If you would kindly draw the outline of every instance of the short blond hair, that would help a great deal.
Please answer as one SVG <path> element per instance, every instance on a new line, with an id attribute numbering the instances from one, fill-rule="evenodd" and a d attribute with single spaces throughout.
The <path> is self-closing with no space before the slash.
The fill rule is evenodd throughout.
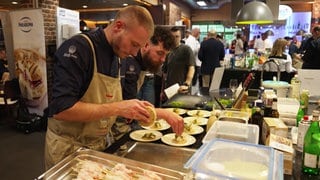
<path id="1" fill-rule="evenodd" d="M 141 6 L 133 5 L 132 6 L 128 6 L 119 10 L 115 18 L 115 22 L 117 20 L 122 20 L 126 22 L 128 26 L 134 25 L 133 26 L 139 25 L 137 26 L 143 26 L 147 31 L 150 37 L 151 37 L 154 31 L 154 22 L 152 17 L 149 11 L 145 8 Z"/>

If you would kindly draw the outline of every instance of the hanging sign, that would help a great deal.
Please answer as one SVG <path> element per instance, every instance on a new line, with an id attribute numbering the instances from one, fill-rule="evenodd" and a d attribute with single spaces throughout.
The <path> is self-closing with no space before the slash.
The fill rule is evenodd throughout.
<path id="1" fill-rule="evenodd" d="M 10 18 L 12 27 L 13 39 L 13 46 L 15 67 L 16 75 L 19 79 L 19 83 L 22 96 L 25 100 L 31 113 L 35 113 L 39 115 L 43 115 L 44 109 L 48 106 L 47 85 L 45 43 L 44 28 L 44 24 L 43 17 L 41 9 L 32 9 L 28 10 L 22 10 L 14 11 L 10 12 Z"/>

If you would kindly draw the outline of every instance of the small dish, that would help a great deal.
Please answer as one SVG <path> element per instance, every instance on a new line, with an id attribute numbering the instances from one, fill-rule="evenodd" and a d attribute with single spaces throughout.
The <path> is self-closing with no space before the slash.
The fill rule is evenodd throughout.
<path id="1" fill-rule="evenodd" d="M 149 130 L 156 130 L 161 131 L 169 129 L 171 127 L 170 124 L 166 123 L 168 122 L 163 119 L 158 119 L 160 120 L 155 121 L 153 125 L 149 126 L 140 126 L 143 128 Z"/>
<path id="2" fill-rule="evenodd" d="M 187 124 L 186 126 L 185 124 L 184 133 L 186 133 L 190 135 L 194 135 L 201 134 L 204 130 L 202 127 L 195 124 L 190 124 L 190 128 L 186 128 Z"/>
<path id="3" fill-rule="evenodd" d="M 173 146 L 179 146 L 179 147 L 192 145 L 193 144 L 196 142 L 196 139 L 192 136 L 188 134 L 184 133 L 182 134 L 182 138 L 185 140 L 182 142 L 176 142 L 175 140 L 176 134 L 174 133 L 170 133 L 168 134 L 167 134 L 161 137 L 161 141 L 166 144 Z"/>
<path id="4" fill-rule="evenodd" d="M 153 130 L 138 130 L 131 132 L 129 136 L 130 136 L 131 139 L 142 142 L 151 142 L 159 140 L 162 136 L 163 136 L 161 132 Z M 149 136 L 150 133 L 152 133 L 154 137 L 150 138 L 144 137 L 145 135 Z"/>
<path id="5" fill-rule="evenodd" d="M 209 111 L 205 110 L 191 110 L 187 112 L 188 115 L 194 117 L 209 117 L 213 114 Z"/>
<path id="6" fill-rule="evenodd" d="M 199 117 L 187 117 L 183 118 L 185 123 L 188 124 L 192 124 L 190 123 L 197 125 L 202 126 L 207 124 L 208 120 L 207 118 Z"/>

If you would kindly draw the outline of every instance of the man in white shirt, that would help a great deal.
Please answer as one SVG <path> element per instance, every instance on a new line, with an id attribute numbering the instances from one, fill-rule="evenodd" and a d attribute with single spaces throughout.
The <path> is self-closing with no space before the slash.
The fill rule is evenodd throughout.
<path id="1" fill-rule="evenodd" d="M 192 50 L 194 54 L 196 62 L 195 74 L 194 74 L 192 82 L 192 86 L 194 86 L 197 84 L 198 78 L 200 82 L 200 76 L 199 78 L 200 72 L 201 62 L 198 58 L 198 52 L 200 48 L 200 44 L 198 40 L 200 36 L 200 29 L 198 28 L 193 28 L 190 35 L 188 37 L 185 41 L 185 44 L 189 46 Z M 195 91 L 197 91 L 196 89 Z"/>
<path id="2" fill-rule="evenodd" d="M 265 50 L 264 47 L 264 42 L 261 38 L 260 35 L 257 35 L 257 38 L 255 39 L 254 46 L 255 51 L 259 52 L 263 52 Z"/>

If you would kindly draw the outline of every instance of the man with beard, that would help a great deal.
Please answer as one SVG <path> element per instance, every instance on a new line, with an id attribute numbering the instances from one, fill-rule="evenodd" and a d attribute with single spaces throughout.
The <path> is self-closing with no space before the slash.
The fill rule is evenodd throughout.
<path id="1" fill-rule="evenodd" d="M 155 116 L 152 104 L 146 101 L 141 101 L 136 99 L 126 100 L 122 100 L 119 65 L 120 58 L 125 58 L 131 55 L 136 56 L 139 50 L 148 42 L 154 31 L 154 23 L 151 15 L 146 8 L 139 6 L 128 6 L 118 11 L 113 22 L 105 28 L 99 28 L 93 31 L 87 33 L 74 36 L 62 43 L 55 54 L 55 62 L 53 72 L 52 98 L 49 107 L 49 115 L 45 146 L 45 161 L 46 169 L 51 167 L 81 147 L 85 147 L 97 151 L 102 151 L 112 144 L 113 139 L 112 137 L 111 128 L 118 116 L 126 118 L 136 119 L 143 123 L 149 123 L 153 121 Z M 172 114 L 168 114 L 167 110 L 157 111 L 159 116 L 163 115 L 176 133 L 180 135 L 183 131 L 183 121 L 182 117 Z"/>
<path id="2" fill-rule="evenodd" d="M 165 60 L 166 56 L 169 52 L 174 46 L 175 40 L 171 32 L 167 29 L 163 27 L 155 27 L 154 33 L 147 44 L 139 50 L 137 56 L 131 56 L 127 58 L 121 60 L 121 82 L 123 99 L 125 100 L 137 98 L 138 92 L 144 84 L 145 86 L 147 82 L 149 86 L 153 86 L 153 81 L 149 81 L 153 78 L 154 73 L 158 72 Z M 130 126 L 126 123 L 128 119 L 122 118 L 118 118 L 116 123 L 113 125 L 112 130 L 113 136 L 117 140 L 123 136 L 123 135 L 131 130 Z M 156 107 L 156 111 L 159 118 L 167 119 L 161 115 L 162 113 L 157 112 L 163 110 Z M 151 90 L 149 93 L 153 93 L 154 96 L 154 91 Z M 133 125 L 132 128 L 136 128 Z"/>

